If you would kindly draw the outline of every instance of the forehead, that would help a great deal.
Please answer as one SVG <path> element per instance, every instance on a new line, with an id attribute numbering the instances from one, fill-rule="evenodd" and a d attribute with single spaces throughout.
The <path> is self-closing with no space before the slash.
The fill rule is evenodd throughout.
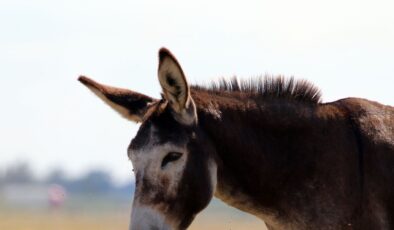
<path id="1" fill-rule="evenodd" d="M 156 113 L 151 115 L 145 122 L 143 122 L 135 137 L 130 143 L 129 150 L 137 150 L 142 149 L 149 146 L 158 145 L 162 145 L 168 143 L 176 145 L 182 145 L 186 143 L 188 139 L 189 128 L 177 122 L 173 117 L 170 111 L 167 109 L 160 113 Z"/>

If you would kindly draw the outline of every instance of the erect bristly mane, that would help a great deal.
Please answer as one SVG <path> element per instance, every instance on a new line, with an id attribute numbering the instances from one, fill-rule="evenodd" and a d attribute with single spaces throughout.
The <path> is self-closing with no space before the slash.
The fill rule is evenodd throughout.
<path id="1" fill-rule="evenodd" d="M 290 78 L 286 78 L 282 76 L 275 77 L 271 76 L 263 76 L 265 77 L 260 77 L 245 79 L 239 79 L 236 77 L 229 79 L 222 78 L 207 85 L 194 85 L 190 87 L 195 90 L 204 90 L 212 93 L 231 92 L 241 93 L 237 95 L 247 95 L 248 97 L 265 99 L 274 98 L 281 98 L 316 104 L 321 103 L 321 93 L 319 88 L 306 80 L 296 80 L 292 77 Z"/>

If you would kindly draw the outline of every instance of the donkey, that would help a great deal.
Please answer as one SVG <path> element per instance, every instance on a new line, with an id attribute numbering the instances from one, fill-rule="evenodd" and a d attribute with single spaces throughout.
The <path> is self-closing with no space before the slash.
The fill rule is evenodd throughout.
<path id="1" fill-rule="evenodd" d="M 130 90 L 106 86 L 83 76 L 78 79 L 107 104 L 124 117 L 141 125 L 137 134 L 128 147 L 128 156 L 132 162 L 136 179 L 136 188 L 132 208 L 130 230 L 180 230 L 188 227 L 199 212 L 204 210 L 214 195 L 229 205 L 256 216 L 265 222 L 268 229 L 394 229 L 394 107 L 386 106 L 375 102 L 357 98 L 348 98 L 328 103 L 321 103 L 320 90 L 308 82 L 280 77 L 268 77 L 249 80 L 223 80 L 208 86 L 190 86 L 179 63 L 169 50 L 162 48 L 159 52 L 158 78 L 162 89 L 162 99 L 156 99 Z"/>

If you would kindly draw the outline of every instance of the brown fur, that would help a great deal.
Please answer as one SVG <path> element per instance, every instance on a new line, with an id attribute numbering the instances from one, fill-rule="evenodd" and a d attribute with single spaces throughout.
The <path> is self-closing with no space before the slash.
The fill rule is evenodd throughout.
<path id="1" fill-rule="evenodd" d="M 230 92 L 223 90 L 206 91 L 197 89 L 191 92 L 197 105 L 200 125 L 215 145 L 220 163 L 218 175 L 218 197 L 241 210 L 257 215 L 268 222 L 270 229 L 381 229 L 394 227 L 394 198 L 392 194 L 394 190 L 394 130 L 394 108 L 365 100 L 352 98 L 325 104 L 302 103 L 288 98 L 260 96 L 263 100 L 256 100 L 256 96 L 244 95 L 237 90 Z M 373 215 L 375 206 L 379 206 L 384 214 L 385 226 L 380 223 L 379 217 Z M 249 197 L 247 203 L 243 199 L 227 198 L 238 194 Z M 387 133 L 378 135 L 379 129 L 386 127 Z M 215 115 L 212 110 L 220 111 L 220 119 Z M 378 119 L 383 119 L 379 124 Z"/>

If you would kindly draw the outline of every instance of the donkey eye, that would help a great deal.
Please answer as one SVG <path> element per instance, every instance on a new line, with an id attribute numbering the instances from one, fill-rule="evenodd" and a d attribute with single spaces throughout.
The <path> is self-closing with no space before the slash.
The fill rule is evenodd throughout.
<path id="1" fill-rule="evenodd" d="M 168 163 L 178 160 L 180 157 L 181 159 L 182 153 L 176 152 L 169 152 L 164 158 L 161 164 L 161 168 L 164 168 Z"/>

